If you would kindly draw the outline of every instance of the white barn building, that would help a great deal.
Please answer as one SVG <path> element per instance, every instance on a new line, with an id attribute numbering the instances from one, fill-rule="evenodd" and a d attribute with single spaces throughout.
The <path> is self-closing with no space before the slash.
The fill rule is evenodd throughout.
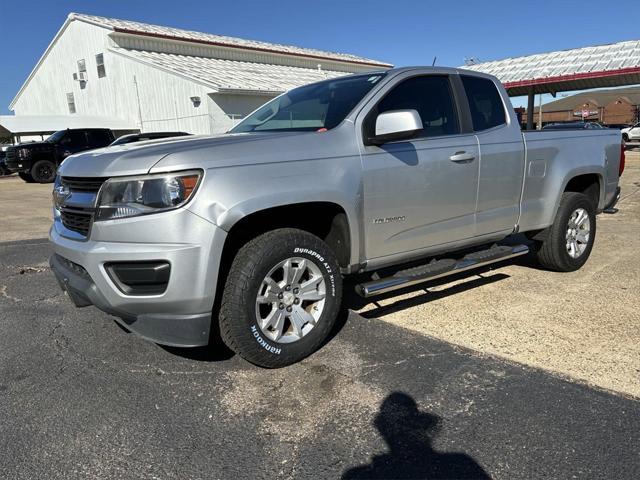
<path id="1" fill-rule="evenodd" d="M 16 116 L 84 117 L 91 118 L 91 126 L 118 124 L 122 130 L 161 131 L 183 131 L 200 134 L 225 132 L 242 118 L 269 99 L 284 91 L 307 83 L 351 73 L 390 68 L 390 64 L 353 55 L 241 39 L 122 20 L 71 13 L 10 104 Z"/>

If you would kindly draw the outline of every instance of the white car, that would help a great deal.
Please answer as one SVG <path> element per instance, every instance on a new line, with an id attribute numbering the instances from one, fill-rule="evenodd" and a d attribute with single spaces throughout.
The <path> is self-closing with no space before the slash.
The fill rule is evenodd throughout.
<path id="1" fill-rule="evenodd" d="M 631 127 L 627 128 L 621 130 L 622 137 L 625 142 L 640 141 L 640 122 Z"/>

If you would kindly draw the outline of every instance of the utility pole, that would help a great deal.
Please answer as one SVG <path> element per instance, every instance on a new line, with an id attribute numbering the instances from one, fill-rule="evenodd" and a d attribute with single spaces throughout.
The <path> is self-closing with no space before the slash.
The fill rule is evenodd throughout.
<path id="1" fill-rule="evenodd" d="M 540 130 L 542 129 L 542 93 L 540 93 L 539 98 L 539 111 L 537 129 Z"/>
<path id="2" fill-rule="evenodd" d="M 136 96 L 137 100 L 138 112 L 140 131 L 141 133 L 143 130 L 143 123 L 142 119 L 141 106 L 139 93 L 137 81 L 135 74 L 133 77 L 133 81 L 135 88 Z"/>
<path id="3" fill-rule="evenodd" d="M 535 95 L 532 86 L 529 89 L 528 95 L 527 118 L 527 125 L 526 130 L 533 130 L 533 116 L 535 104 Z"/>

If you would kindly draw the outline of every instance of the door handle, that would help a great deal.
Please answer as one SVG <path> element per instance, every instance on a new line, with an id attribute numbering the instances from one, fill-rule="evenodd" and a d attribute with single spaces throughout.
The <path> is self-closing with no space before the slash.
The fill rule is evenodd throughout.
<path id="1" fill-rule="evenodd" d="M 461 151 L 459 151 L 449 157 L 449 160 L 456 163 L 468 163 L 472 162 L 475 158 L 475 155 Z"/>

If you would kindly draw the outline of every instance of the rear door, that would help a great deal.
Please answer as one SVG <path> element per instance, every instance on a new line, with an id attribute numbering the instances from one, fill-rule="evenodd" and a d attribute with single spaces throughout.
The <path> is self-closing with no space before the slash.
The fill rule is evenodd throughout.
<path id="1" fill-rule="evenodd" d="M 377 115 L 385 111 L 415 109 L 420 115 L 424 129 L 414 139 L 387 143 L 383 145 L 361 145 L 363 174 L 364 226 L 365 256 L 370 259 L 399 254 L 407 254 L 437 245 L 468 238 L 474 235 L 474 219 L 478 178 L 478 150 L 476 137 L 463 124 L 451 76 L 444 74 L 405 74 L 403 79 L 387 90 L 383 89 L 373 100 L 374 106 L 363 112 L 362 129 L 364 138 L 372 135 Z"/>
<path id="2" fill-rule="evenodd" d="M 511 106 L 505 104 L 494 81 L 489 78 L 460 75 L 468 103 L 473 129 L 477 137 L 480 149 L 478 193 L 476 215 L 476 235 L 481 235 L 512 231 L 518 220 L 524 172 L 524 144 L 520 129 L 507 112 Z"/>

